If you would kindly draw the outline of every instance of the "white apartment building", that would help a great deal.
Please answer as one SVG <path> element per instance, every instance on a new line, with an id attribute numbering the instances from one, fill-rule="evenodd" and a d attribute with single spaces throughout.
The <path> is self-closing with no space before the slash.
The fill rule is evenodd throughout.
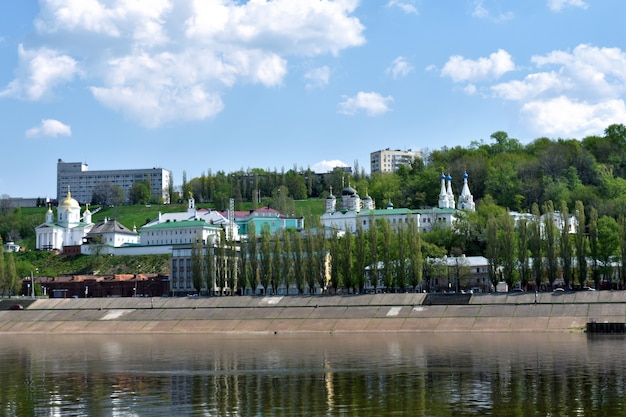
<path id="1" fill-rule="evenodd" d="M 59 202 L 69 186 L 74 198 L 81 203 L 91 203 L 95 187 L 102 182 L 107 182 L 120 187 L 124 191 L 127 202 L 130 189 L 136 181 L 148 181 L 151 185 L 151 194 L 160 196 L 165 204 L 170 203 L 169 189 L 172 178 L 171 171 L 161 168 L 118 170 L 107 170 L 89 171 L 87 164 L 80 162 L 64 162 L 58 158 L 57 169 L 57 198 Z"/>
<path id="2" fill-rule="evenodd" d="M 395 172 L 400 166 L 409 166 L 413 160 L 417 158 L 422 158 L 422 153 L 418 151 L 414 151 L 410 149 L 405 151 L 399 150 L 390 150 L 390 148 L 385 148 L 387 149 L 373 152 L 370 155 L 370 174 Z"/>

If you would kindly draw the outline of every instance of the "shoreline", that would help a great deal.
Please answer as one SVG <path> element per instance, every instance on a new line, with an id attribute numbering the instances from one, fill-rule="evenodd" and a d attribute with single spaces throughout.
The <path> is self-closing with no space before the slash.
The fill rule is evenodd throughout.
<path id="1" fill-rule="evenodd" d="M 469 296 L 462 300 L 444 296 L 436 299 L 454 302 L 450 304 L 425 303 L 428 294 L 419 293 L 395 294 L 296 296 L 263 296 L 124 298 L 40 299 L 16 298 L 0 300 L 0 334 L 225 334 L 334 333 L 400 333 L 423 332 L 477 333 L 508 332 L 518 333 L 539 332 L 582 332 L 588 322 L 626 322 L 626 291 L 598 291 L 597 292 L 539 293 L 535 304 L 535 293 L 480 294 Z M 24 310 L 16 311 L 7 310 L 9 305 L 24 303 Z"/>

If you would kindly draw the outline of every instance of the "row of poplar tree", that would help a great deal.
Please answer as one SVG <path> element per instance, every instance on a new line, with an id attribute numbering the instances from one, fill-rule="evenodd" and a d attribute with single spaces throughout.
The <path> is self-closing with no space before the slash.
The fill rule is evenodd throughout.
<path id="1" fill-rule="evenodd" d="M 377 219 L 376 226 L 365 230 L 359 224 L 354 234 L 333 232 L 327 235 L 317 229 L 303 231 L 285 230 L 275 234 L 265 227 L 258 233 L 251 227 L 246 239 L 241 242 L 228 241 L 225 234 L 206 245 L 197 241 L 192 250 L 192 283 L 199 293 L 214 288 L 219 293 L 242 293 L 247 289 L 261 288 L 264 293 L 276 293 L 279 287 L 296 290 L 299 294 L 320 291 L 335 292 L 339 290 L 356 292 L 382 287 L 389 291 L 434 290 L 434 282 L 444 282 L 450 271 L 444 256 L 476 255 L 484 253 L 487 261 L 489 279 L 493 289 L 499 281 L 528 288 L 549 288 L 557 283 L 569 287 L 592 285 L 599 287 L 602 280 L 622 289 L 626 272 L 626 231 L 626 219 L 622 215 L 617 220 L 609 216 L 598 217 L 597 209 L 591 207 L 587 217 L 582 201 L 577 201 L 572 216 L 564 202 L 556 209 L 550 200 L 540 207 L 534 203 L 529 217 L 516 222 L 509 212 L 486 200 L 475 212 L 461 212 L 451 227 L 436 225 L 432 231 L 422 233 L 413 221 L 395 229 L 387 220 Z M 462 263 L 457 265 L 455 275 L 465 279 L 472 274 Z"/>

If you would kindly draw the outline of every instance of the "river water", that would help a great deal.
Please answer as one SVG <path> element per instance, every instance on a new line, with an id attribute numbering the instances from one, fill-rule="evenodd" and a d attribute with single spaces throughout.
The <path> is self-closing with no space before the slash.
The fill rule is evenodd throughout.
<path id="1" fill-rule="evenodd" d="M 0 416 L 401 416 L 626 416 L 626 366 L 624 337 L 588 337 L 583 334 L 395 334 L 356 334 L 228 336 L 222 335 L 0 335 Z"/>

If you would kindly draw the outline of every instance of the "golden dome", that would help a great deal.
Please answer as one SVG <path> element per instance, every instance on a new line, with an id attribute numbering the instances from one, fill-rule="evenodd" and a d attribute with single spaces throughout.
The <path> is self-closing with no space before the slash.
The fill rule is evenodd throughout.
<path id="1" fill-rule="evenodd" d="M 80 208 L 79 202 L 71 197 L 71 193 L 68 185 L 68 190 L 66 198 L 58 205 L 62 207 L 73 208 L 75 207 Z"/>

